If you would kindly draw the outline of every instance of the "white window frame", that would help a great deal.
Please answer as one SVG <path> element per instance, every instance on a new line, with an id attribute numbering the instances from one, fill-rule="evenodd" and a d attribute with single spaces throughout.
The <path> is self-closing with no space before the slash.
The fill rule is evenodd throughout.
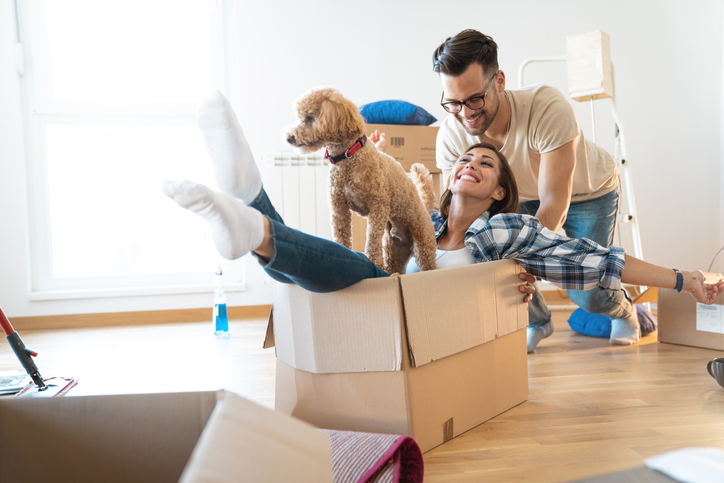
<path id="1" fill-rule="evenodd" d="M 75 124 L 143 124 L 196 126 L 197 103 L 162 103 L 158 102 L 122 103 L 65 102 L 53 100 L 50 91 L 51 83 L 41 81 L 49 76 L 49 62 L 41 58 L 40 42 L 48 42 L 42 27 L 44 14 L 41 2 L 22 2 L 15 2 L 23 56 L 21 86 L 24 104 L 25 138 L 28 184 L 28 209 L 30 236 L 30 287 L 28 298 L 32 301 L 124 296 L 200 293 L 213 292 L 213 273 L 189 273 L 69 278 L 61 279 L 52 277 L 52 256 L 46 151 L 45 126 L 52 123 Z M 231 0 L 199 0 L 208 2 L 211 24 L 212 76 L 214 87 L 226 93 L 232 100 L 238 95 L 228 91 L 234 84 L 234 65 L 230 56 L 235 50 L 235 2 Z M 245 289 L 245 258 L 228 263 L 225 272 L 225 290 L 240 291 Z"/>

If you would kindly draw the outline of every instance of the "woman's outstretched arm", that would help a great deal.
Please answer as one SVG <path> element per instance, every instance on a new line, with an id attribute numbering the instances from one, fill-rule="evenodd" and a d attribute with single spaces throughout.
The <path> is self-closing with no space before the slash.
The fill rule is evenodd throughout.
<path id="1" fill-rule="evenodd" d="M 649 263 L 626 254 L 625 259 L 625 267 L 621 276 L 621 281 L 627 284 L 659 287 L 664 288 L 675 288 L 677 283 L 677 275 L 674 270 Z M 682 291 L 688 291 L 699 303 L 711 304 L 724 289 L 724 280 L 713 283 L 706 283 L 704 274 L 700 271 L 681 271 L 683 278 L 683 284 Z"/>

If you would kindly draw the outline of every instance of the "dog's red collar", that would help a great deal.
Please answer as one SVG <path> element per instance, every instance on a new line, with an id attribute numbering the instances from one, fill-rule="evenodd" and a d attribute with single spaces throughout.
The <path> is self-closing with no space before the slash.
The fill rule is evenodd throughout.
<path id="1" fill-rule="evenodd" d="M 356 151 L 363 147 L 367 140 L 366 135 L 362 135 L 348 150 L 336 156 L 331 156 L 327 150 L 325 150 L 325 158 L 329 160 L 331 164 L 335 164 L 342 160 L 350 158 Z"/>

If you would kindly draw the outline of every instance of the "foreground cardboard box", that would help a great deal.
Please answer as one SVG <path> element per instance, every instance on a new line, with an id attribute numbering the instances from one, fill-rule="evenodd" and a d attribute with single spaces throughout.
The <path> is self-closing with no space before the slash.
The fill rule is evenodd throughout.
<path id="1" fill-rule="evenodd" d="M 673 289 L 658 289 L 658 341 L 663 342 L 724 351 L 724 293 L 720 294 L 713 305 L 698 304 L 689 293 L 684 292 L 680 293 Z M 707 273 L 707 280 L 717 277 Z"/>
<path id="2" fill-rule="evenodd" d="M 526 340 L 527 308 L 518 289 L 520 266 L 511 260 L 363 281 L 347 289 L 329 294 L 313 294 L 293 285 L 275 284 L 273 314 L 266 346 L 277 345 L 276 409 L 322 428 L 410 435 L 425 452 L 526 400 L 528 395 Z"/>
<path id="3" fill-rule="evenodd" d="M 442 173 L 436 165 L 436 155 L 435 155 L 438 126 L 399 125 L 383 124 L 366 124 L 365 133 L 372 133 L 375 129 L 385 133 L 388 141 L 386 153 L 393 157 L 402 164 L 406 171 L 410 171 L 410 166 L 415 163 L 423 163 L 431 173 Z"/>
<path id="4" fill-rule="evenodd" d="M 70 396 L 47 399 L 0 399 L 0 482 L 140 482 L 255 481 L 274 482 L 305 481 L 332 481 L 331 453 L 328 435 L 307 424 L 258 405 L 232 393 L 220 391 L 212 392 L 74 397 Z"/>

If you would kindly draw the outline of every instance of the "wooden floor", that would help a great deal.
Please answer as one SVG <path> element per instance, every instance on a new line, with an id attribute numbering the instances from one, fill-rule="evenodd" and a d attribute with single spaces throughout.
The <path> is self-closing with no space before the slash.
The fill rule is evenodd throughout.
<path id="1" fill-rule="evenodd" d="M 587 337 L 572 332 L 565 321 L 568 312 L 555 312 L 556 333 L 541 343 L 539 350 L 528 356 L 530 400 L 425 454 L 425 482 L 533 481 L 540 482 L 568 481 L 642 465 L 646 457 L 679 448 L 697 446 L 713 446 L 724 449 L 724 392 L 706 372 L 706 362 L 722 352 L 657 343 L 654 334 L 633 347 L 610 346 L 607 340 Z M 80 382 L 68 395 L 214 390 L 224 387 L 271 408 L 274 403 L 274 351 L 261 349 L 266 327 L 265 320 L 231 321 L 231 339 L 219 340 L 210 333 L 210 323 L 192 323 L 72 330 L 28 330 L 20 333 L 26 345 L 40 352 L 36 361 L 43 376 L 75 376 Z M 8 346 L 0 347 L 0 370 L 21 369 Z"/>
<path id="2" fill-rule="evenodd" d="M 35 362 L 44 379 L 53 376 L 75 377 L 80 382 L 67 395 L 103 395 L 112 394 L 201 391 L 225 388 L 270 408 L 274 407 L 275 357 L 274 349 L 262 349 L 266 328 L 266 319 L 230 320 L 230 338 L 221 340 L 212 334 L 212 322 L 54 330 L 30 330 L 18 331 L 25 345 L 39 353 Z M 23 370 L 8 345 L 0 346 L 0 370 Z"/>

